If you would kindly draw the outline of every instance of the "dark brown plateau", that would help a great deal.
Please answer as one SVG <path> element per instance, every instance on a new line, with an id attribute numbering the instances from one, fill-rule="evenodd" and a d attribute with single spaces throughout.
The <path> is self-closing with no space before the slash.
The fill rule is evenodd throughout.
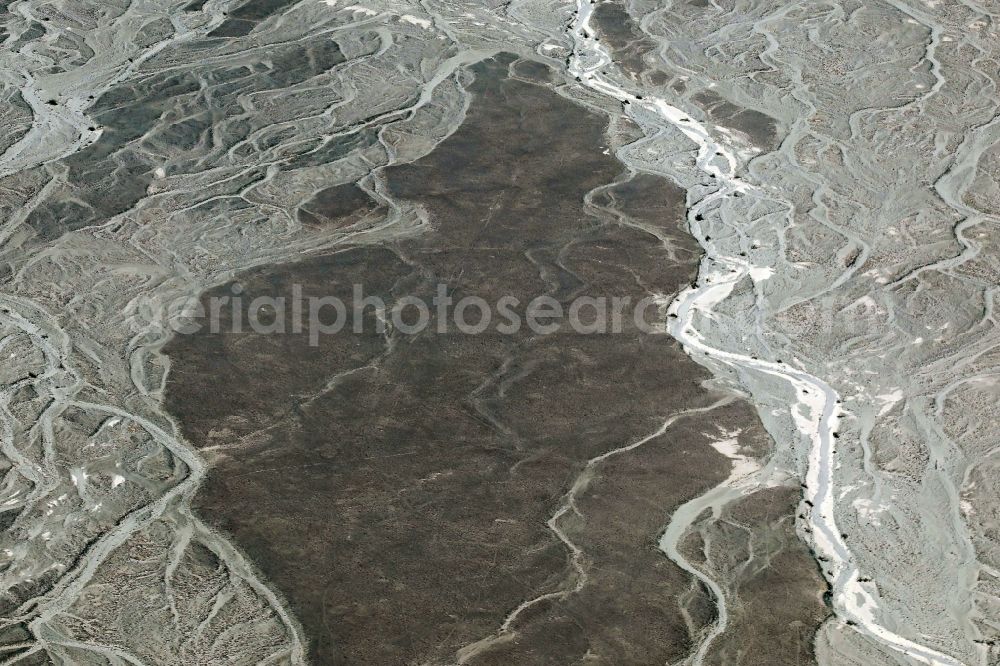
<path id="1" fill-rule="evenodd" d="M 577 581 L 567 548 L 546 524 L 588 459 L 648 435 L 676 411 L 710 405 L 719 398 L 701 386 L 710 375 L 687 357 L 671 337 L 629 329 L 620 335 L 450 334 L 394 335 L 389 345 L 368 319 L 366 332 L 323 336 L 318 347 L 309 347 L 306 335 L 210 334 L 179 335 L 166 348 L 172 362 L 167 403 L 189 439 L 215 462 L 196 501 L 199 514 L 234 540 L 286 598 L 309 638 L 313 664 L 452 664 L 458 649 L 495 633 L 507 615 L 524 600 L 573 587 Z M 684 192 L 664 179 L 629 175 L 604 149 L 606 119 L 570 102 L 543 86 L 506 77 L 512 57 L 499 56 L 472 67 L 474 100 L 459 130 L 417 162 L 385 169 L 390 194 L 419 203 L 429 210 L 433 226 L 417 237 L 376 246 L 353 247 L 239 276 L 246 300 L 258 295 L 289 295 L 294 282 L 308 295 L 337 295 L 349 302 L 353 282 L 390 302 L 412 294 L 430 300 L 438 283 L 448 283 L 455 299 L 475 294 L 491 302 L 508 293 L 523 301 L 547 293 L 567 302 L 576 295 L 645 297 L 652 291 L 669 295 L 693 280 L 701 250 L 684 231 Z M 714 618 L 714 603 L 706 591 L 656 549 L 657 538 L 676 506 L 727 478 L 730 462 L 708 445 L 718 425 L 768 441 L 751 407 L 738 401 L 701 415 L 682 418 L 664 435 L 604 463 L 560 528 L 583 551 L 587 582 L 581 591 L 535 605 L 515 622 L 515 634 L 469 660 L 476 664 L 660 664 L 683 657 Z M 328 225 L 355 214 L 343 201 L 316 199 L 305 212 Z M 585 206 L 584 196 L 599 185 L 617 182 L 594 196 L 594 206 Z M 669 255 L 660 239 L 631 223 L 658 229 L 672 247 Z M 765 663 L 794 663 L 793 656 L 771 652 Z M 808 644 L 818 622 L 810 615 L 802 639 Z M 816 589 L 793 588 L 793 594 L 818 597 L 819 582 Z M 344 189 L 361 210 L 374 206 Z M 808 553 L 797 553 L 796 567 L 809 566 Z M 231 293 L 225 284 L 204 296 Z"/>

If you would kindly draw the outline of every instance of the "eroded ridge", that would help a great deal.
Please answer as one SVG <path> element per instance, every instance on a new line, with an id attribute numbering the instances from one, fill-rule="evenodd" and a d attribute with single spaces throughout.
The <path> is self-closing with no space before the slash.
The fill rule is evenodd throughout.
<path id="1" fill-rule="evenodd" d="M 897 16 L 905 39 L 914 36 L 916 64 L 893 82 L 894 105 L 872 108 L 870 95 L 855 107 L 854 97 L 818 98 L 823 76 L 798 67 L 809 58 L 786 32 L 788 18 L 807 16 L 794 7 L 770 16 L 764 7 L 755 8 L 752 30 L 763 44 L 758 56 L 770 72 L 751 67 L 748 83 L 776 74 L 789 77 L 794 97 L 804 108 L 778 152 L 750 160 L 748 179 L 692 209 L 692 228 L 709 250 L 701 287 L 683 295 L 676 304 L 678 320 L 671 330 L 693 350 L 770 376 L 748 378 L 759 403 L 776 390 L 770 378 L 790 379 L 800 402 L 791 425 L 812 441 L 806 472 L 805 536 L 814 544 L 843 624 L 826 627 L 821 653 L 825 659 L 847 659 L 887 647 L 922 663 L 988 662 L 995 651 L 990 594 L 993 576 L 988 547 L 974 554 L 969 539 L 977 532 L 962 520 L 974 510 L 957 489 L 970 482 L 969 473 L 985 461 L 964 459 L 957 474 L 942 456 L 958 450 L 957 442 L 943 444 L 942 422 L 932 423 L 919 403 L 931 399 L 941 405 L 936 393 L 923 394 L 899 374 L 913 352 L 929 342 L 918 332 L 936 327 L 910 307 L 908 325 L 899 329 L 902 296 L 917 279 L 991 304 L 992 286 L 973 279 L 966 290 L 952 272 L 979 255 L 984 246 L 970 243 L 963 230 L 990 222 L 991 212 L 959 200 L 976 180 L 968 170 L 995 126 L 995 105 L 976 95 L 996 87 L 992 78 L 982 79 L 939 117 L 940 92 L 949 84 L 940 55 L 951 48 L 954 67 L 964 66 L 959 32 L 962 23 L 992 32 L 992 18 L 968 6 L 938 15 L 898 2 L 887 9 L 861 10 L 820 17 L 833 44 L 840 48 L 848 29 L 879 31 L 882 16 Z M 957 109 L 968 125 L 952 154 L 939 143 L 928 172 L 896 167 L 892 183 L 900 198 L 888 204 L 884 195 L 868 207 L 856 198 L 859 191 L 873 191 L 882 176 L 871 168 L 886 156 L 887 136 L 904 137 L 916 155 L 929 139 L 948 132 Z M 582 81 L 619 98 L 657 102 L 647 91 L 609 80 L 610 61 L 588 31 L 589 7 L 581 5 L 575 27 Z M 846 239 L 827 283 L 808 288 L 790 276 L 808 267 L 789 260 L 793 247 L 798 257 L 822 258 L 792 238 L 818 249 L 822 242 L 800 237 L 803 214 Z M 698 94 L 690 97 L 690 116 L 670 104 L 656 111 L 702 147 L 702 156 L 736 138 Z M 650 35 L 660 34 L 667 54 L 677 34 L 702 35 L 704 14 L 692 8 L 689 12 L 649 12 L 638 21 Z M 877 310 L 882 301 L 891 313 L 885 336 L 852 337 L 840 327 L 862 310 Z M 898 248 L 900 229 L 892 226 L 882 238 L 857 221 L 860 210 L 871 220 L 885 215 L 928 231 L 927 241 Z M 706 84 L 706 77 L 686 58 L 668 87 L 685 97 Z M 969 321 L 979 343 L 972 357 L 994 348 L 991 305 L 984 306 L 985 320 Z M 791 158 L 785 169 L 777 166 L 813 139 L 837 153 L 827 161 Z M 750 99 L 756 107 L 778 109 L 749 84 L 724 90 L 731 100 Z M 885 116 L 909 118 L 894 134 L 877 132 L 870 141 L 862 128 Z M 760 345 L 749 344 L 752 319 L 725 303 L 746 303 L 754 291 Z M 873 436 L 887 419 L 889 431 L 909 434 L 903 443 L 882 441 L 878 462 Z M 939 246 L 943 258 L 921 261 L 916 255 L 934 253 L 934 234 L 957 240 L 957 250 Z M 802 178 L 803 197 L 768 176 L 789 171 Z M 716 157 L 752 159 L 761 142 L 746 151 L 717 150 Z M 707 159 L 697 164 L 718 180 L 727 164 Z M 747 203 L 764 215 L 749 226 L 739 222 Z M 933 338 L 934 355 L 948 357 L 949 336 Z M 875 509 L 865 493 L 881 496 L 888 485 L 895 493 Z M 844 629 L 870 635 L 875 645 L 862 647 Z M 780 240 L 785 257 L 775 263 L 768 236 Z M 884 511 L 909 529 L 882 529 Z M 878 387 L 888 369 L 899 381 L 888 391 Z M 962 304 L 939 315 L 964 320 Z M 901 465 L 901 455 L 924 461 L 911 468 Z M 708 129 L 694 119 L 700 116 L 724 126 Z M 841 293 L 851 294 L 839 309 L 829 307 Z M 821 352 L 825 340 L 836 340 L 835 353 Z M 896 567 L 900 561 L 919 565 L 903 574 Z M 835 356 L 849 348 L 852 360 L 842 364 Z M 841 208 L 839 194 L 851 191 L 851 203 Z M 909 402 L 899 388 L 905 384 L 916 392 Z M 904 406 L 902 422 L 890 416 L 899 404 Z M 787 282 L 780 281 L 782 261 L 788 262 Z M 911 196 L 901 215 L 892 206 Z M 982 592 L 973 592 L 970 581 L 978 576 Z M 912 78 L 926 64 L 928 79 Z M 940 573 L 932 582 L 921 578 L 930 570 Z M 917 291 L 934 301 L 925 283 Z M 765 232 L 768 216 L 779 225 Z M 901 349 L 901 361 L 885 349 Z M 718 317 L 720 305 L 730 320 Z M 958 68 L 956 82 L 967 76 Z"/>

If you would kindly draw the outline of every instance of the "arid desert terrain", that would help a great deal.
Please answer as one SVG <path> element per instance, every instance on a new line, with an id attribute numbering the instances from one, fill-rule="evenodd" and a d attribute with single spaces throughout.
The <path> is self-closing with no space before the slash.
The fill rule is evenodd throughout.
<path id="1" fill-rule="evenodd" d="M 1000 339 L 994 303 L 1000 287 L 1000 6 L 981 0 L 782 1 L 766 0 L 299 0 L 0 0 L 0 665 L 341 665 L 988 666 L 1000 664 Z"/>

